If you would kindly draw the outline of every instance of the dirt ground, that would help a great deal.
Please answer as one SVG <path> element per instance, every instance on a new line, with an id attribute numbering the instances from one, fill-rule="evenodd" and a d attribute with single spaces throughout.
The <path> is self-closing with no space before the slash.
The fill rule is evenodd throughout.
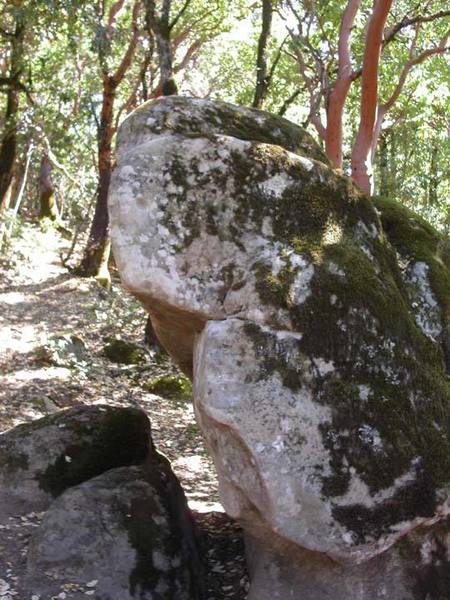
<path id="1" fill-rule="evenodd" d="M 241 530 L 224 514 L 218 496 L 215 470 L 195 421 L 192 404 L 184 395 L 165 397 L 145 391 L 145 384 L 156 377 L 171 374 L 178 378 L 178 371 L 168 359 L 162 361 L 147 351 L 145 364 L 123 365 L 111 362 L 103 354 L 105 343 L 113 337 L 143 345 L 145 315 L 140 305 L 122 289 L 117 276 L 113 277 L 112 289 L 108 292 L 94 280 L 73 277 L 61 264 L 60 253 L 66 251 L 69 243 L 52 228 L 42 232 L 37 226 L 26 225 L 12 242 L 7 254 L 0 263 L 0 433 L 25 421 L 37 419 L 58 410 L 81 403 L 88 404 L 106 403 L 117 406 L 131 406 L 141 408 L 150 418 L 154 443 L 170 460 L 174 471 L 180 480 L 199 527 L 208 559 L 208 600 L 220 600 L 224 598 L 245 598 L 248 585 L 245 571 Z M 26 554 L 26 545 L 39 517 L 35 516 L 8 524 L 9 529 L 0 529 L 0 600 L 17 599 L 16 586 Z M 53 337 L 66 333 L 75 334 L 83 340 L 86 352 L 80 361 L 43 360 L 43 351 Z M 14 543 L 7 544 L 8 535 Z M 6 556 L 11 551 L 17 556 Z"/>

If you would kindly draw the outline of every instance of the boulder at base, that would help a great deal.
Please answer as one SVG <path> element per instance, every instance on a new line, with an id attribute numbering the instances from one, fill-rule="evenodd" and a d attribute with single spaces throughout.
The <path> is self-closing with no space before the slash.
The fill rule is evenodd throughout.
<path id="1" fill-rule="evenodd" d="M 415 529 L 428 529 L 431 538 L 450 513 L 450 387 L 449 383 L 450 249 L 448 242 L 412 213 L 385 199 L 376 203 L 357 192 L 350 180 L 331 170 L 318 146 L 300 128 L 265 112 L 189 98 L 169 98 L 144 104 L 124 122 L 118 136 L 118 159 L 110 194 L 111 232 L 115 256 L 124 284 L 145 304 L 160 340 L 186 373 L 193 375 L 195 410 L 217 466 L 224 507 L 234 517 L 240 520 L 252 540 L 252 557 L 264 557 L 255 569 L 250 597 L 258 600 L 303 598 L 302 578 L 295 574 L 308 571 L 308 561 L 317 556 L 325 579 L 332 580 L 331 564 L 340 564 L 343 582 L 332 598 L 361 600 L 381 599 L 382 587 L 366 587 L 361 563 L 374 570 L 381 554 L 401 562 L 400 541 L 413 537 Z M 391 597 L 409 600 L 420 598 L 411 579 L 390 589 Z M 329 598 L 329 589 L 321 587 L 314 600 Z M 440 535 L 439 544 L 450 554 L 447 535 Z M 418 570 L 428 542 L 415 555 Z"/>
<path id="2" fill-rule="evenodd" d="M 46 509 L 56 497 L 68 488 L 98 475 L 111 468 L 144 463 L 150 448 L 150 423 L 145 413 L 136 409 L 98 406 L 79 406 L 56 413 L 33 422 L 20 425 L 0 435 L 0 520 L 13 515 Z"/>
<path id="3" fill-rule="evenodd" d="M 28 555 L 26 583 L 26 593 L 43 598 L 59 597 L 64 590 L 68 599 L 83 599 L 89 597 L 86 592 L 101 600 L 199 600 L 201 596 L 201 566 L 197 550 L 195 537 L 183 492 L 166 459 L 155 453 L 145 466 L 113 469 L 89 481 L 68 490 L 52 504 L 31 542 Z"/>

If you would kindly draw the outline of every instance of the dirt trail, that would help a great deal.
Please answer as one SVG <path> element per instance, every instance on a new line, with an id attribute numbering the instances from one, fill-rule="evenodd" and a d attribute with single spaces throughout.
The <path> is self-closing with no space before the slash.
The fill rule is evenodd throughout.
<path id="1" fill-rule="evenodd" d="M 41 232 L 38 228 L 26 227 L 22 239 L 15 239 L 9 255 L 16 257 L 13 264 L 3 264 L 0 273 L 0 431 L 77 403 L 105 403 L 142 408 L 150 417 L 154 440 L 158 448 L 170 458 L 174 469 L 181 480 L 192 507 L 203 510 L 219 509 L 217 493 L 217 483 L 212 463 L 204 448 L 202 439 L 196 425 L 191 404 L 182 399 L 166 399 L 144 391 L 142 385 L 153 376 L 173 370 L 171 365 L 152 365 L 151 358 L 143 373 L 139 368 L 122 367 L 107 360 L 102 353 L 105 338 L 117 336 L 138 343 L 142 342 L 145 316 L 140 306 L 121 289 L 117 280 L 109 294 L 94 281 L 72 277 L 62 266 L 59 255 L 67 244 L 55 231 Z M 66 332 L 76 334 L 82 338 L 87 348 L 88 360 L 80 365 L 50 364 L 42 361 L 40 349 L 55 335 Z"/>
<path id="2" fill-rule="evenodd" d="M 119 280 L 115 280 L 111 291 L 107 292 L 93 280 L 74 278 L 61 266 L 60 253 L 66 250 L 69 243 L 52 230 L 45 232 L 34 226 L 25 225 L 20 236 L 13 240 L 6 259 L 0 260 L 0 433 L 20 423 L 36 419 L 61 409 L 79 404 L 107 403 L 111 405 L 139 407 L 147 413 L 152 425 L 152 435 L 156 447 L 168 457 L 184 489 L 198 526 L 206 560 L 208 600 L 245 599 L 248 583 L 244 564 L 242 531 L 225 515 L 218 499 L 216 474 L 195 421 L 191 402 L 184 396 L 167 398 L 147 392 L 144 388 L 147 381 L 169 374 L 178 377 L 177 369 L 168 361 L 158 362 L 149 353 L 145 365 L 120 365 L 109 361 L 103 353 L 106 340 L 117 337 L 142 345 L 145 315 L 139 304 L 121 289 Z M 28 515 L 14 517 L 0 525 L 0 600 L 22 600 L 18 591 L 25 567 L 28 542 L 43 515 L 32 513 Z M 75 334 L 81 338 L 85 347 L 84 359 L 77 361 L 49 360 L 45 351 L 54 337 L 65 333 Z M 62 591 L 56 598 L 72 598 L 71 594 Z"/>

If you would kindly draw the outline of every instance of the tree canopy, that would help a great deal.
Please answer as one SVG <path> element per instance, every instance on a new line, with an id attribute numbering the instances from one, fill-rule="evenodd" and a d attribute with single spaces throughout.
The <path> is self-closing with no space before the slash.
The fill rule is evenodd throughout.
<path id="1" fill-rule="evenodd" d="M 84 250 L 81 257 L 67 260 L 84 275 L 97 274 L 108 258 L 106 197 L 114 161 L 114 140 L 118 125 L 138 104 L 163 94 L 177 93 L 222 100 L 262 108 L 282 115 L 307 128 L 322 144 L 334 166 L 353 177 L 363 191 L 396 198 L 427 217 L 437 228 L 450 230 L 450 76 L 449 59 L 450 12 L 444 0 L 429 0 L 420 3 L 409 0 L 356 0 L 319 2 L 315 0 L 232 0 L 23 0 L 0 0 L 0 195 L 3 230 L 16 214 L 32 214 L 64 224 L 76 233 L 74 247 Z"/>

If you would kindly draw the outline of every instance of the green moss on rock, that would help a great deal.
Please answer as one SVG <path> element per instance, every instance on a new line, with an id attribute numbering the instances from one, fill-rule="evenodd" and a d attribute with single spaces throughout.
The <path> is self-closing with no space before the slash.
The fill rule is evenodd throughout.
<path id="1" fill-rule="evenodd" d="M 442 341 L 449 371 L 450 371 L 450 239 L 443 236 L 421 217 L 399 203 L 385 198 L 376 198 L 374 202 L 379 211 L 384 230 L 389 241 L 399 254 L 416 262 L 425 262 L 429 268 L 428 276 L 430 285 L 442 311 L 443 325 L 445 330 Z"/>
<path id="2" fill-rule="evenodd" d="M 300 127 L 281 117 L 256 109 L 240 107 L 224 102 L 193 99 L 180 96 L 173 96 L 169 98 L 152 100 L 138 108 L 122 125 L 119 136 L 129 136 L 131 132 L 149 131 L 155 134 L 171 132 L 185 136 L 198 135 L 205 137 L 216 134 L 229 136 L 246 141 L 260 142 L 277 145 L 295 153 L 314 158 L 328 165 L 329 161 L 324 152 L 310 134 Z M 152 117 L 149 121 L 147 116 L 150 108 L 152 109 Z"/>
<path id="3" fill-rule="evenodd" d="M 354 469 L 373 494 L 391 486 L 420 456 L 418 469 L 427 472 L 430 493 L 448 482 L 450 470 L 450 438 L 449 434 L 450 388 L 445 373 L 441 349 L 420 330 L 410 310 L 394 252 L 382 233 L 372 237 L 366 236 L 367 252 L 363 249 L 356 233 L 362 221 L 367 229 L 380 223 L 364 205 L 358 218 L 348 218 L 330 208 L 328 214 L 342 230 L 340 242 L 330 244 L 320 243 L 326 215 L 310 221 L 305 247 L 300 242 L 302 235 L 291 237 L 291 249 L 315 266 L 310 285 L 310 295 L 300 304 L 292 303 L 291 289 L 296 274 L 287 261 L 276 275 L 267 264 L 256 265 L 257 287 L 262 303 L 287 311 L 292 319 L 294 330 L 303 334 L 298 346 L 297 366 L 284 359 L 282 349 L 274 345 L 257 325 L 248 325 L 247 332 L 255 341 L 255 348 L 265 355 L 261 378 L 278 371 L 284 384 L 291 389 L 300 388 L 304 371 L 301 357 L 318 357 L 332 363 L 334 373 L 317 380 L 316 400 L 332 408 L 332 419 L 321 428 L 324 445 L 329 450 L 332 474 L 323 478 L 323 495 L 331 497 L 343 495 L 348 489 L 350 468 Z M 397 500 L 369 519 L 357 517 L 358 511 L 335 512 L 343 521 L 355 514 L 355 532 L 360 520 L 367 523 L 366 533 L 370 535 L 369 526 L 382 529 L 382 515 L 394 517 Z M 366 437 L 379 436 L 382 441 L 381 451 Z M 359 394 L 359 385 L 367 388 L 368 396 L 364 401 Z M 315 248 L 312 252 L 309 237 L 317 232 Z M 357 206 L 346 203 L 349 212 Z"/>

